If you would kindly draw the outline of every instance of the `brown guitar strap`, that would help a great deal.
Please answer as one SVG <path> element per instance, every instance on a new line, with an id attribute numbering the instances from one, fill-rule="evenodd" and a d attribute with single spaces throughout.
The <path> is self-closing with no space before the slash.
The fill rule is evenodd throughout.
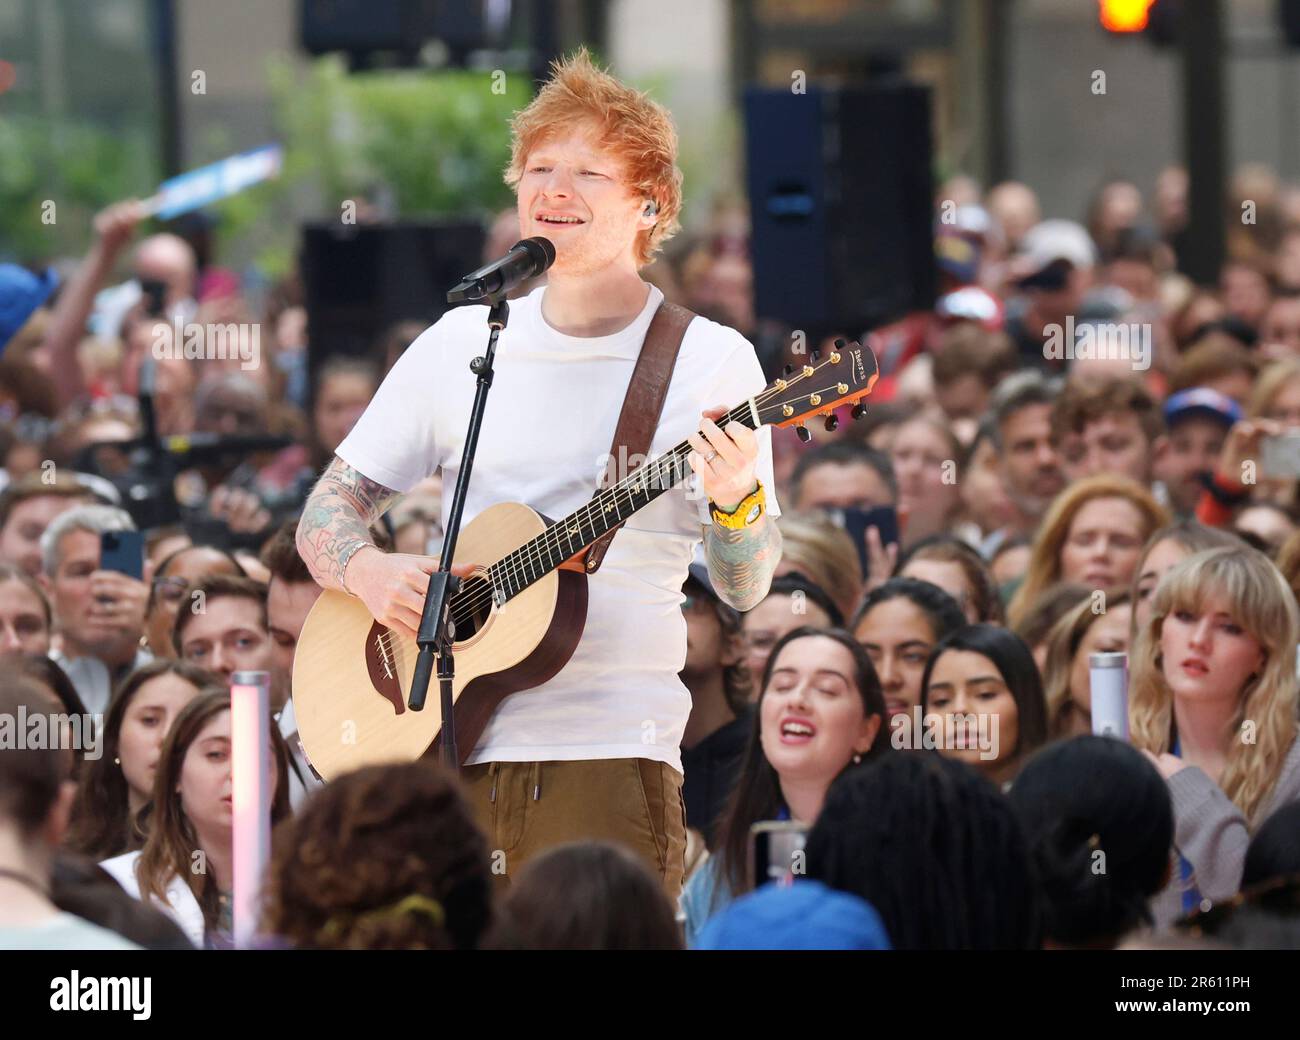
<path id="1" fill-rule="evenodd" d="M 630 381 L 610 451 L 612 460 L 628 459 L 628 472 L 617 476 L 621 480 L 639 467 L 649 452 L 663 407 L 671 377 L 685 332 L 695 314 L 683 307 L 664 301 L 656 312 L 650 324 Z M 585 554 L 585 569 L 588 574 L 597 572 L 604 555 L 618 530 L 617 525 L 591 545 Z M 616 466 L 610 465 L 600 483 L 603 490 Z"/>

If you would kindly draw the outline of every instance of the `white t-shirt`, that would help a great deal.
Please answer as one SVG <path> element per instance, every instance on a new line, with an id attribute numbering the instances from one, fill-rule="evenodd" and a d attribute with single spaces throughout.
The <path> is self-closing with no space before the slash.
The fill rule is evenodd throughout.
<path id="1" fill-rule="evenodd" d="M 589 601 L 584 634 L 572 658 L 549 683 L 509 696 L 492 717 L 468 763 L 645 757 L 681 768 L 679 748 L 692 701 L 678 677 L 687 653 L 682 586 L 710 513 L 693 475 L 630 518 L 615 537 L 597 573 L 588 577 Z M 653 285 L 641 314 L 621 332 L 601 337 L 573 337 L 556 332 L 541 316 L 544 286 L 511 304 L 510 322 L 499 338 L 491 386 L 463 516 L 463 525 L 494 503 L 517 500 L 556 521 L 588 502 L 596 490 L 636 359 L 663 294 Z M 365 413 L 337 450 L 337 456 L 367 477 L 399 492 L 443 468 L 443 524 L 447 519 L 476 384 L 468 362 L 487 348 L 486 309 L 465 307 L 452 310 L 415 340 L 388 375 Z M 715 406 L 734 408 L 766 385 L 753 348 L 738 332 L 697 316 L 684 337 L 649 457 L 671 450 L 697 429 L 702 410 Z M 770 429 L 762 427 L 758 471 L 772 516 L 781 513 L 773 489 Z"/>

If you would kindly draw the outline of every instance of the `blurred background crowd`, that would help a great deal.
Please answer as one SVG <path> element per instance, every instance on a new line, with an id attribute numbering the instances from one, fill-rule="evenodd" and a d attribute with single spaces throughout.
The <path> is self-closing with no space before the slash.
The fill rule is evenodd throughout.
<path id="1" fill-rule="evenodd" d="M 1300 754 L 1296 649 L 1300 634 L 1300 156 L 1269 114 L 1295 111 L 1295 62 L 1273 5 L 1206 5 L 1208 23 L 1153 10 L 1144 38 L 1097 25 L 1097 4 L 904 2 L 865 4 L 471 4 L 476 21 L 443 26 L 429 48 L 340 47 L 304 5 L 231 5 L 231 25 L 265 31 L 238 57 L 199 42 L 228 35 L 199 4 L 112 2 L 83 22 L 75 3 L 1 2 L 0 47 L 0 107 L 11 105 L 0 190 L 0 407 L 0 710 L 101 715 L 102 754 L 0 753 L 0 945 L 222 945 L 230 943 L 229 676 L 239 669 L 271 673 L 277 838 L 265 902 L 268 942 L 296 947 L 717 947 L 990 948 L 1135 944 L 1300 945 Z M 688 206 L 683 230 L 642 274 L 673 300 L 751 340 L 770 379 L 845 337 L 871 346 L 882 373 L 861 419 L 772 430 L 784 555 L 768 598 L 743 615 L 722 604 L 698 566 L 683 589 L 689 644 L 682 676 L 695 704 L 683 746 L 690 879 L 676 907 L 627 851 L 596 843 L 555 849 L 497 894 L 488 850 L 452 780 L 430 763 L 363 770 L 321 787 L 297 744 L 290 671 L 296 641 L 318 592 L 292 540 L 304 497 L 399 355 L 437 314 L 446 287 L 519 237 L 502 182 L 506 121 L 550 56 L 581 40 L 607 50 L 614 73 L 644 80 L 680 117 Z M 292 55 L 276 74 L 286 155 L 280 181 L 164 223 L 138 202 L 166 175 L 261 142 L 270 87 L 240 88 L 243 63 L 278 46 Z M 89 99 L 97 77 L 119 101 L 161 77 L 156 98 L 68 123 L 53 54 L 128 56 L 146 38 L 146 71 L 68 72 L 65 92 Z M 389 510 L 376 536 L 394 552 L 438 553 L 443 489 L 435 475 Z M 1093 736 L 1090 654 L 1128 653 L 1127 741 Z M 795 823 L 808 869 L 794 886 L 764 886 L 753 861 L 754 826 Z M 857 145 L 784 157 L 789 101 L 805 104 L 819 149 L 829 125 Z M 1180 97 L 1213 105 L 1210 136 L 1171 109 L 1199 46 L 1217 58 Z M 931 132 L 919 146 L 885 101 L 920 86 Z M 105 565 L 115 534 L 143 533 L 140 573 Z M 708 16 L 670 76 L 656 82 L 656 50 Z M 825 207 L 827 224 L 812 234 L 776 205 Z M 922 174 L 907 186 L 865 175 L 866 162 Z M 817 306 L 798 287 L 801 267 L 833 288 Z M 31 126 L 63 127 L 38 146 Z M 211 869 L 187 871 L 196 848 Z"/>

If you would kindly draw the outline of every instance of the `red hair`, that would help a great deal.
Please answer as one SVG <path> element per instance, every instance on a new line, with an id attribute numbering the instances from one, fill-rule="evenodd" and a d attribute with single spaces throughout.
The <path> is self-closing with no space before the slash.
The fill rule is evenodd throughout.
<path id="1" fill-rule="evenodd" d="M 638 266 L 648 264 L 660 246 L 680 229 L 682 171 L 677 166 L 678 135 L 668 111 L 646 94 L 630 88 L 594 64 L 585 47 L 569 58 L 553 63 L 551 77 L 530 104 L 516 114 L 512 124 L 512 159 L 504 175 L 506 183 L 516 189 L 528 155 L 536 146 L 559 131 L 583 122 L 593 125 L 601 147 L 609 151 L 625 169 L 627 186 L 634 195 L 653 200 L 657 206 L 657 224 L 637 234 L 636 255 Z"/>

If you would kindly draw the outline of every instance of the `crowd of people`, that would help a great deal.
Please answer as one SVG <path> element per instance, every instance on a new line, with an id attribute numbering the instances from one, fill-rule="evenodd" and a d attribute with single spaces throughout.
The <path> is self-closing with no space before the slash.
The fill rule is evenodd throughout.
<path id="1" fill-rule="evenodd" d="M 1169 942 L 1300 944 L 1300 608 L 1300 191 L 1255 168 L 1239 173 L 1229 202 L 1251 199 L 1255 222 L 1232 225 L 1219 284 L 1197 286 L 1177 270 L 1187 213 L 1187 177 L 1168 169 L 1148 201 L 1135 183 L 1107 181 L 1083 222 L 1043 217 L 1030 186 L 951 180 L 937 193 L 934 226 L 941 292 L 933 308 L 876 330 L 834 330 L 873 348 L 882 372 L 864 418 L 803 440 L 788 428 L 772 431 L 783 557 L 765 599 L 743 614 L 725 603 L 698 562 L 682 588 L 688 647 L 680 675 L 694 703 L 681 748 L 688 843 L 685 885 L 676 906 L 637 857 L 609 842 L 562 844 L 497 885 L 493 855 L 454 777 L 429 761 L 365 768 L 322 785 L 298 743 L 292 696 L 293 649 L 319 593 L 293 538 L 305 496 L 420 326 L 389 329 L 369 355 L 307 364 L 312 333 L 296 278 L 275 285 L 259 312 L 199 222 L 137 238 L 143 211 L 131 201 L 101 213 L 86 257 L 43 272 L 0 265 L 0 720 L 42 715 L 93 720 L 97 737 L 68 748 L 6 746 L 0 753 L 0 947 L 180 948 L 231 944 L 232 863 L 230 675 L 244 669 L 271 674 L 274 850 L 262 893 L 262 943 L 283 948 L 1101 948 Z M 771 377 L 801 358 L 799 332 L 757 317 L 743 208 L 724 206 L 643 272 L 667 297 L 748 337 Z M 130 445 L 152 423 L 158 433 L 284 437 L 287 447 L 184 462 L 140 502 Z M 434 475 L 389 509 L 375 535 L 392 551 L 436 555 L 441 541 L 442 486 Z M 1093 736 L 1090 655 L 1129 654 L 1127 738 Z M 259 325 L 261 364 L 166 349 L 188 325 Z M 145 548 L 138 575 L 102 566 L 105 535 L 140 530 Z M 485 251 L 498 256 L 519 227 L 503 214 Z"/>

